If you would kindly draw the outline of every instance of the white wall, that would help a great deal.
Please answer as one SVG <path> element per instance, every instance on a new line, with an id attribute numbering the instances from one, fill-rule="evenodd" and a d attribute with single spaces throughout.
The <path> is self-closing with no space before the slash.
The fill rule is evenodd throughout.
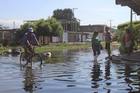
<path id="1" fill-rule="evenodd" d="M 68 42 L 68 34 L 69 33 L 65 32 L 63 34 L 63 42 L 67 42 L 66 43 Z"/>
<path id="2" fill-rule="evenodd" d="M 60 41 L 60 38 L 58 37 L 54 37 L 53 35 L 52 39 L 52 43 L 53 41 L 55 43 Z"/>

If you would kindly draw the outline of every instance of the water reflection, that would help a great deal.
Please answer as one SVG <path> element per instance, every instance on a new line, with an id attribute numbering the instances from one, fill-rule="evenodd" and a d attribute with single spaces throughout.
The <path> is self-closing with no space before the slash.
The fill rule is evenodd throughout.
<path id="1" fill-rule="evenodd" d="M 111 75 L 110 68 L 111 68 L 111 61 L 109 60 L 105 62 L 105 81 L 107 82 L 105 84 L 106 84 L 106 88 L 105 89 L 108 91 L 106 93 L 111 93 L 111 89 L 109 88 L 111 86 L 111 84 L 109 80 L 111 79 L 111 76 L 110 76 Z M 109 82 L 108 82 L 109 81 Z"/>
<path id="2" fill-rule="evenodd" d="M 36 67 L 30 68 L 32 67 L 25 67 L 21 72 L 20 67 L 18 61 L 17 61 L 19 57 L 11 56 L 0 57 L 0 73 L 1 71 L 0 78 L 0 88 L 0 93 L 53 93 L 140 93 L 140 76 L 138 76 L 136 72 L 139 67 L 140 67 L 139 63 L 137 64 L 125 62 L 121 63 L 117 62 L 117 63 L 105 60 L 104 57 L 106 55 L 105 52 L 102 52 L 101 56 L 98 57 L 104 59 L 97 62 L 92 62 L 93 56 L 92 57 L 92 52 L 89 48 L 89 50 L 83 50 L 71 51 L 67 50 L 63 51 L 55 52 L 52 53 L 52 58 L 50 58 L 46 64 L 43 64 L 43 68 L 41 69 L 36 69 Z"/>
<path id="3" fill-rule="evenodd" d="M 105 79 L 108 80 L 110 79 L 110 67 L 111 69 L 110 63 L 111 61 L 109 59 L 107 62 L 106 60 L 105 67 Z"/>
<path id="4" fill-rule="evenodd" d="M 94 62 L 93 64 L 92 73 L 91 71 L 91 76 L 92 86 L 91 86 L 96 92 L 93 93 L 98 93 L 98 89 L 100 86 L 99 81 L 103 79 L 100 78 L 101 71 L 100 68 L 100 64 L 98 62 Z"/>
<path id="5" fill-rule="evenodd" d="M 131 72 L 132 70 L 129 64 L 125 64 L 125 70 L 124 68 L 125 73 L 124 71 L 125 78 L 124 79 L 125 81 L 128 85 L 128 89 L 126 89 L 130 92 L 128 93 L 131 93 L 133 89 L 132 84 L 131 86 L 132 80 L 130 79 L 131 75 Z"/>
<path id="6" fill-rule="evenodd" d="M 24 72 L 25 76 L 24 87 L 25 91 L 29 91 L 29 93 L 32 93 L 33 91 L 34 79 L 34 75 L 32 71 L 32 67 L 26 67 L 25 70 L 25 74 Z"/>
<path id="7" fill-rule="evenodd" d="M 33 68 L 28 66 L 26 68 L 25 66 L 24 73 L 24 82 L 23 80 L 24 86 L 24 90 L 27 92 L 32 93 L 36 90 L 41 89 L 43 88 L 39 87 L 40 84 L 39 83 L 38 76 L 34 74 L 38 74 L 33 71 L 35 69 L 31 69 Z"/>
<path id="8" fill-rule="evenodd" d="M 125 86 L 120 89 L 122 90 L 129 91 L 126 93 L 140 93 L 139 89 L 140 87 L 140 82 L 139 84 L 140 80 L 138 77 L 137 72 L 136 72 L 138 67 L 140 66 L 137 64 L 126 62 L 123 64 L 118 64 L 117 69 L 118 67 L 117 75 L 118 73 L 118 79 L 116 79 L 120 82 L 118 83 Z"/>

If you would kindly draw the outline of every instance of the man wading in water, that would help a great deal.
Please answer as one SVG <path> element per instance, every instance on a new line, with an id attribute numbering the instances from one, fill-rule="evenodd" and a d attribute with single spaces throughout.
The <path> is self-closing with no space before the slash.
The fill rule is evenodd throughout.
<path id="1" fill-rule="evenodd" d="M 110 49 L 111 43 L 111 33 L 109 32 L 109 28 L 106 27 L 105 30 L 106 31 L 105 36 L 105 48 L 107 51 L 108 57 L 106 57 L 110 59 L 111 57 L 111 47 Z"/>

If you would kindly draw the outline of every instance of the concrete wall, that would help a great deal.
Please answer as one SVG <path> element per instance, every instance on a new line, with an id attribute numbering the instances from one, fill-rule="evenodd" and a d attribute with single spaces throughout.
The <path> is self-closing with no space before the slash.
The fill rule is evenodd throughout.
<path id="1" fill-rule="evenodd" d="M 66 42 L 67 44 L 68 40 L 68 32 L 64 32 L 63 35 L 62 40 L 63 38 L 62 42 Z"/>

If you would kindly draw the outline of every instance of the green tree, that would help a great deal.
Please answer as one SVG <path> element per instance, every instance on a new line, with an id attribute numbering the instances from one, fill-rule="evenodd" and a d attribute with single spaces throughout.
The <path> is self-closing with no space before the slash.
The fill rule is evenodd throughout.
<path id="1" fill-rule="evenodd" d="M 73 15 L 72 9 L 67 8 L 63 10 L 62 9 L 58 9 L 53 11 L 53 17 L 57 19 L 65 19 L 70 20 L 74 18 L 74 13 Z"/>
<path id="2" fill-rule="evenodd" d="M 50 35 L 53 36 L 61 36 L 63 33 L 63 28 L 60 22 L 58 22 L 55 18 L 52 17 L 48 18 L 47 23 L 48 21 L 48 23 L 52 29 L 51 28 Z"/>
<path id="3" fill-rule="evenodd" d="M 134 49 L 137 48 L 140 40 L 140 36 L 139 38 L 140 34 L 140 21 L 134 21 L 132 25 L 133 28 L 131 28 L 132 32 L 132 33 L 134 37 L 133 36 Z M 117 29 L 118 27 L 117 34 L 118 40 L 121 44 L 120 48 L 122 51 L 126 51 L 124 49 L 123 41 L 122 43 L 123 38 L 122 37 L 125 31 L 125 29 L 130 27 L 130 22 L 129 22 L 122 24 L 118 25 Z"/>
<path id="4" fill-rule="evenodd" d="M 50 38 L 51 41 L 52 36 L 61 36 L 63 32 L 63 29 L 61 24 L 54 18 L 51 17 L 46 20 L 42 19 L 34 21 L 29 21 L 22 25 L 21 26 L 19 30 L 18 30 L 16 34 L 16 38 L 17 40 L 21 39 L 21 36 L 22 38 L 25 32 L 26 32 L 29 27 L 33 27 L 34 31 L 37 36 L 43 36 L 43 40 L 45 36 L 51 37 Z"/>
<path id="5" fill-rule="evenodd" d="M 72 31 L 79 31 L 80 27 L 79 28 L 80 24 L 80 23 L 78 19 L 76 19 L 72 10 L 73 9 L 68 8 L 64 9 L 63 10 L 61 9 L 54 10 L 53 15 L 53 17 L 60 21 L 64 28 L 66 24 L 67 25 L 67 29 L 65 30 Z"/>
<path id="6" fill-rule="evenodd" d="M 47 20 L 41 19 L 37 21 L 36 22 L 36 33 L 40 36 L 49 36 L 51 34 L 52 28 L 48 22 Z"/>

